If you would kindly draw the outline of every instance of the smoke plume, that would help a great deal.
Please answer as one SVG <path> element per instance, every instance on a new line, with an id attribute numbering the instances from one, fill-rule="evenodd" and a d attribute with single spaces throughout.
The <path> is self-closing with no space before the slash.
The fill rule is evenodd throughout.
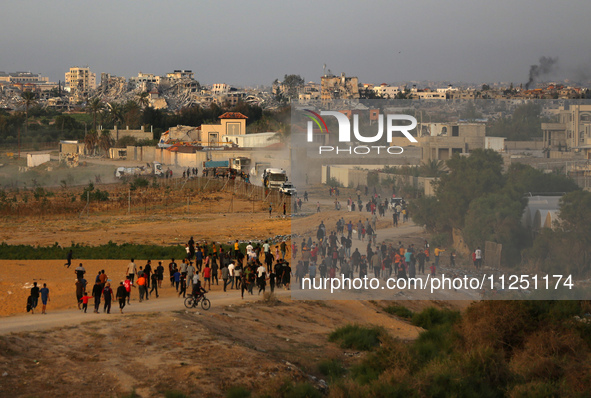
<path id="1" fill-rule="evenodd" d="M 529 89 L 532 84 L 540 77 L 551 73 L 555 71 L 556 65 L 558 61 L 558 57 L 554 57 L 556 58 L 542 56 L 539 60 L 539 65 L 531 65 L 529 72 L 529 79 L 525 86 L 526 89 Z"/>

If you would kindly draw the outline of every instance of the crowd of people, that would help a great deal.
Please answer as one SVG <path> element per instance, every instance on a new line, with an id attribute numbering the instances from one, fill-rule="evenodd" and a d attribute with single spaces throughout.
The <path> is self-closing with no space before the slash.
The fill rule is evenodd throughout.
<path id="1" fill-rule="evenodd" d="M 82 263 L 74 269 L 77 307 L 87 313 L 89 301 L 93 299 L 94 313 L 104 312 L 110 314 L 112 301 L 118 301 L 120 314 L 129 303 L 133 290 L 138 289 L 139 302 L 159 297 L 167 268 L 170 285 L 178 296 L 184 298 L 188 295 L 200 297 L 213 286 L 220 286 L 224 292 L 238 290 L 244 299 L 244 294 L 264 293 L 269 289 L 272 293 L 277 288 L 290 289 L 292 276 L 300 286 L 304 277 L 335 278 L 338 272 L 346 277 L 357 276 L 361 278 L 370 274 L 377 278 L 413 278 L 419 273 L 429 272 L 434 275 L 446 250 L 436 246 L 432 253 L 427 240 L 418 248 L 413 244 L 405 245 L 400 241 L 396 244 L 377 241 L 377 221 L 379 216 L 384 217 L 387 208 L 393 211 L 394 227 L 398 222 L 398 217 L 405 221 L 409 215 L 403 201 L 399 201 L 397 206 L 389 206 L 388 200 L 382 202 L 375 191 L 364 207 L 371 216 L 345 221 L 344 217 L 338 219 L 333 230 L 329 232 L 323 221 L 318 226 L 315 237 L 302 238 L 301 243 L 291 240 L 291 261 L 296 264 L 294 271 L 286 258 L 288 247 L 286 240 L 273 245 L 269 242 L 241 245 L 237 239 L 234 244 L 225 248 L 219 243 L 195 242 L 192 236 L 185 245 L 186 256 L 179 261 L 172 258 L 166 266 L 161 260 L 156 267 L 150 259 L 142 266 L 138 266 L 132 257 L 126 268 L 124 278 L 115 289 L 104 270 L 99 271 L 92 286 L 86 279 L 86 271 Z M 42 313 L 46 313 L 49 290 L 45 283 L 41 290 L 35 282 L 27 305 L 34 314 L 40 296 L 43 304 Z M 480 269 L 482 262 L 482 251 L 478 247 L 472 254 L 473 265 Z M 455 251 L 449 253 L 449 266 L 455 266 Z M 347 205 L 350 211 L 355 211 L 355 202 L 349 198 Z M 355 236 L 365 249 L 353 248 Z M 70 267 L 72 260 L 72 251 L 69 251 L 65 266 Z M 338 198 L 339 190 L 332 188 L 330 194 Z M 186 174 L 197 174 L 197 169 L 187 170 Z M 303 197 L 308 199 L 307 191 Z"/>

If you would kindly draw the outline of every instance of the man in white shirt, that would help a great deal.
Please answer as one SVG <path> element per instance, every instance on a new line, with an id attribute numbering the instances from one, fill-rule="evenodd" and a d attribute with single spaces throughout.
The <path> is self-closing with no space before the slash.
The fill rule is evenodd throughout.
<path id="1" fill-rule="evenodd" d="M 133 284 L 135 276 L 136 272 L 137 274 L 137 270 L 133 257 L 128 265 L 127 270 L 127 276 L 129 276 L 132 284 Z"/>
<path id="2" fill-rule="evenodd" d="M 268 253 L 270 249 L 270 245 L 269 245 L 268 241 L 264 241 L 266 242 L 263 245 L 263 247 L 264 253 Z"/>
<path id="3" fill-rule="evenodd" d="M 235 270 L 235 266 L 234 261 L 231 261 L 228 267 L 229 275 L 229 279 L 230 279 L 229 283 L 231 283 L 231 288 L 229 289 L 234 289 L 234 282 Z"/>
<path id="4" fill-rule="evenodd" d="M 261 278 L 266 272 L 266 268 L 261 264 L 257 269 L 257 274 L 258 278 Z"/>
<path id="5" fill-rule="evenodd" d="M 479 268 L 481 267 L 482 261 L 482 252 L 480 248 L 481 247 L 477 247 L 476 252 L 475 250 L 476 267 Z"/>

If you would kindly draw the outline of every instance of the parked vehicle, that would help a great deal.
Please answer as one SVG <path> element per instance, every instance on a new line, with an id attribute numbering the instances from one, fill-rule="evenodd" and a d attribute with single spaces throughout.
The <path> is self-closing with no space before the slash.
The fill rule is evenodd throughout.
<path id="1" fill-rule="evenodd" d="M 163 168 L 161 163 L 155 161 L 151 165 L 149 162 L 146 166 L 126 167 L 118 167 L 115 172 L 115 177 L 119 179 L 128 178 L 138 176 L 151 176 L 162 177 L 164 174 Z"/>

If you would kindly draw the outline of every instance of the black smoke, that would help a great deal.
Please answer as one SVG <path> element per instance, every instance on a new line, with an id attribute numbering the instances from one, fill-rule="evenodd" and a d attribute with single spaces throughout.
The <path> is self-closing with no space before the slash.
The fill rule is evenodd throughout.
<path id="1" fill-rule="evenodd" d="M 556 58 L 542 56 L 539 60 L 539 65 L 531 65 L 529 72 L 529 79 L 525 86 L 526 89 L 529 89 L 532 84 L 540 77 L 551 73 L 555 71 L 558 61 L 558 57 L 554 57 Z"/>

